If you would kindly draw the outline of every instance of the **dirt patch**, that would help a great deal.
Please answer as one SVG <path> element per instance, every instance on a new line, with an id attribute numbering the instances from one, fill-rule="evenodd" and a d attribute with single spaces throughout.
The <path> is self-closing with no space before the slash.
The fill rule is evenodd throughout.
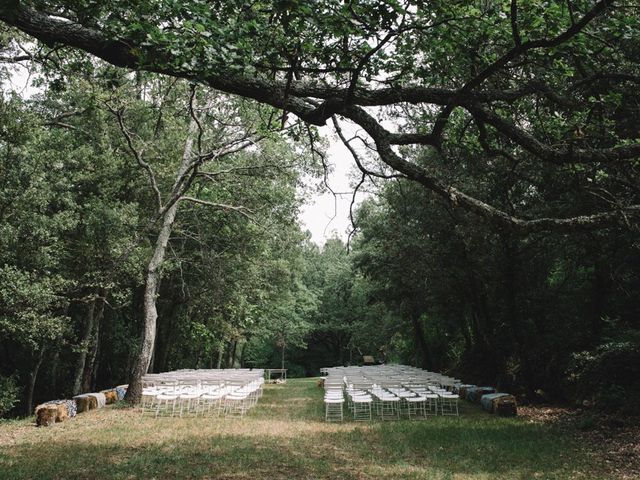
<path id="1" fill-rule="evenodd" d="M 604 414 L 584 410 L 550 406 L 519 407 L 519 414 L 530 422 L 552 424 L 568 432 L 594 456 L 612 478 L 625 480 L 640 479 L 640 417 Z"/>

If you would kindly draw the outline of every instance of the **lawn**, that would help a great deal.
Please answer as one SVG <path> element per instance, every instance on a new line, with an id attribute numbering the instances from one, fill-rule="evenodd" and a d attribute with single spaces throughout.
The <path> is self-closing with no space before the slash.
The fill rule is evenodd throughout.
<path id="1" fill-rule="evenodd" d="M 596 462 L 566 433 L 554 427 L 520 418 L 505 419 L 489 415 L 472 405 L 464 404 L 460 417 L 440 417 L 417 421 L 357 423 L 350 421 L 328 424 L 323 421 L 322 391 L 313 379 L 294 379 L 283 385 L 268 385 L 258 405 L 244 419 L 144 418 L 135 410 L 126 408 L 108 408 L 83 414 L 67 422 L 47 428 L 36 428 L 30 420 L 0 422 L 0 479 L 132 479 L 136 478 L 287 479 L 295 478 L 360 479 L 525 479 L 611 478 L 596 469 Z"/>

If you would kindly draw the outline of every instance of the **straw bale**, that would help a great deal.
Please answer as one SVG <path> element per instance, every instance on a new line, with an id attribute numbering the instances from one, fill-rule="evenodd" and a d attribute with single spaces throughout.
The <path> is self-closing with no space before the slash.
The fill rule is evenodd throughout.
<path id="1" fill-rule="evenodd" d="M 472 389 L 478 388 L 474 385 L 466 385 L 461 387 L 460 388 L 458 394 L 461 399 L 467 399 L 468 392 Z"/>
<path id="2" fill-rule="evenodd" d="M 56 414 L 55 421 L 58 422 L 62 422 L 68 419 L 69 417 L 67 408 L 66 404 L 62 403 L 58 403 L 54 404 L 56 408 Z"/>
<path id="3" fill-rule="evenodd" d="M 106 398 L 104 394 L 105 393 L 96 392 L 98 393 L 90 393 L 86 395 L 93 396 L 96 400 L 96 408 L 103 408 L 106 404 Z"/>
<path id="4" fill-rule="evenodd" d="M 492 411 L 495 413 L 497 410 L 497 406 L 501 403 L 507 403 L 516 404 L 516 400 L 514 396 L 512 395 L 506 395 L 504 396 L 500 396 L 502 397 L 492 399 Z"/>
<path id="5" fill-rule="evenodd" d="M 515 397 L 510 395 L 508 396 L 499 398 L 494 401 L 494 412 L 499 416 L 517 416 L 517 403 Z"/>
<path id="6" fill-rule="evenodd" d="M 37 406 L 35 410 L 36 422 L 36 426 L 47 426 L 51 425 L 56 422 L 56 418 L 58 410 L 55 404 L 46 403 L 48 404 L 42 404 Z"/>
<path id="7" fill-rule="evenodd" d="M 72 400 L 64 400 L 64 401 L 67 406 L 68 413 L 69 417 L 75 417 L 77 413 L 76 402 Z"/>
<path id="8" fill-rule="evenodd" d="M 84 395 L 79 395 L 74 398 L 77 408 L 77 413 L 82 413 L 94 409 L 98 407 L 98 405 L 96 397 L 88 394 L 82 394 Z"/>
<path id="9" fill-rule="evenodd" d="M 104 394 L 106 400 L 106 404 L 108 405 L 116 403 L 118 400 L 118 396 L 115 389 L 110 389 L 112 390 L 105 390 L 100 393 Z"/>
<path id="10" fill-rule="evenodd" d="M 120 385 L 115 388 L 117 394 L 118 400 L 123 400 L 128 388 L 128 385 Z"/>

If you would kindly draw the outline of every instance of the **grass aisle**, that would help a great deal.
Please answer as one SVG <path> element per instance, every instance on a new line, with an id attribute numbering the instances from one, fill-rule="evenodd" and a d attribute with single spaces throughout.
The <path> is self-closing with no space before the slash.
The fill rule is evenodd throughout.
<path id="1" fill-rule="evenodd" d="M 548 426 L 528 422 L 522 419 L 502 419 L 487 415 L 474 406 L 464 405 L 460 418 L 431 418 L 421 421 L 326 424 L 323 420 L 322 391 L 313 379 L 290 380 L 286 385 L 269 385 L 258 405 L 244 419 L 142 418 L 134 410 L 110 408 L 83 414 L 65 423 L 48 428 L 36 428 L 27 420 L 0 423 L 0 479 L 130 479 L 139 478 L 282 479 L 315 478 L 336 479 L 539 479 L 600 478 L 594 471 L 587 456 L 565 434 Z"/>

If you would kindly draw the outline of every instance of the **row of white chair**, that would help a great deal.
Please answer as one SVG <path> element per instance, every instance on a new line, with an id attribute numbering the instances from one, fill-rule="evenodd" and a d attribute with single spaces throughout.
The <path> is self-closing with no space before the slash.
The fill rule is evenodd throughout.
<path id="1" fill-rule="evenodd" d="M 334 377 L 325 379 L 325 418 L 329 421 L 336 420 L 343 421 L 342 404 L 344 403 L 343 388 L 347 398 L 347 408 L 352 413 L 354 421 L 362 421 L 371 420 L 374 412 L 381 420 L 398 419 L 403 415 L 410 417 L 426 417 L 430 415 L 459 415 L 458 401 L 459 396 L 437 385 L 416 384 L 396 385 L 385 388 L 377 384 L 363 382 L 359 383 L 348 383 L 345 377 L 341 382 Z"/>
<path id="2" fill-rule="evenodd" d="M 249 409 L 254 406 L 262 395 L 264 379 L 260 378 L 241 385 L 232 383 L 228 384 L 221 383 L 211 384 L 201 383 L 197 384 L 189 383 L 168 383 L 144 387 L 141 406 L 143 414 L 152 413 L 156 416 L 181 416 L 185 415 L 198 416 L 244 416 Z"/>

